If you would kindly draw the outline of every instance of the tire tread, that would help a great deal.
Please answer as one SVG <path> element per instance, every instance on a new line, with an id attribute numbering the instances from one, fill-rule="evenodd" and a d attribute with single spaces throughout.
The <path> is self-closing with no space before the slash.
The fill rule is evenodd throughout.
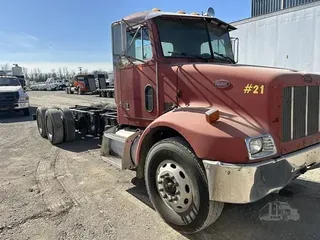
<path id="1" fill-rule="evenodd" d="M 167 138 L 160 141 L 153 145 L 149 151 L 147 158 L 148 160 L 149 153 L 156 147 L 161 144 L 166 143 L 170 143 L 177 146 L 185 151 L 190 154 L 196 163 L 200 170 L 200 174 L 204 180 L 205 178 L 206 188 L 208 188 L 208 183 L 204 167 L 202 163 L 200 161 L 195 154 L 188 142 L 186 142 L 183 138 L 179 137 L 173 137 L 171 138 Z M 187 234 L 194 234 L 203 230 L 208 227 L 216 221 L 221 214 L 225 203 L 213 201 L 208 200 L 210 201 L 208 205 L 208 213 L 206 219 L 201 226 L 199 226 L 196 230 L 191 233 L 187 231 L 183 232 L 184 231 L 180 231 Z M 145 166 L 144 172 L 145 176 L 146 176 L 147 172 L 147 168 Z M 147 189 L 148 195 L 150 194 L 148 188 Z"/>

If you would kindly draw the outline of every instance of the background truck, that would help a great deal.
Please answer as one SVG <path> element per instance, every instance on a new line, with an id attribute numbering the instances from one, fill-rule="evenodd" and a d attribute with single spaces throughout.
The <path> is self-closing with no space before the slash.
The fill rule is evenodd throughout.
<path id="1" fill-rule="evenodd" d="M 68 94 L 72 94 L 76 93 L 80 95 L 84 94 L 85 93 L 96 93 L 97 87 L 95 81 L 94 75 L 90 74 L 78 74 L 73 77 L 69 84 L 71 84 L 70 85 L 66 87 L 66 93 Z"/>
<path id="2" fill-rule="evenodd" d="M 114 98 L 114 79 L 112 71 L 110 74 L 110 71 L 107 75 L 107 79 L 106 79 L 104 74 L 98 74 L 98 92 L 100 97 Z"/>
<path id="3" fill-rule="evenodd" d="M 29 116 L 30 114 L 29 96 L 28 95 L 23 88 L 18 78 L 14 76 L 6 75 L 0 75 L 0 112 L 4 112 L 3 111 L 11 113 L 15 111 L 22 111 L 25 116 Z"/>
<path id="4" fill-rule="evenodd" d="M 166 12 L 156 9 L 131 15 L 112 24 L 112 40 L 115 83 L 115 107 L 99 105 L 89 107 L 77 106 L 70 108 L 37 108 L 37 126 L 42 137 L 47 137 L 52 144 L 73 141 L 76 133 L 95 135 L 102 139 L 101 154 L 107 161 L 121 169 L 129 169 L 135 171 L 138 179 L 144 179 L 148 194 L 153 205 L 165 222 L 175 229 L 186 234 L 191 234 L 205 229 L 220 216 L 225 202 L 242 204 L 254 202 L 285 187 L 288 183 L 306 171 L 319 166 L 320 136 L 319 130 L 320 94 L 319 88 L 320 76 L 291 70 L 241 65 L 234 61 L 233 46 L 229 33 L 234 27 L 214 17 L 214 10 L 210 7 L 205 15 L 195 13 L 187 14 L 182 11 L 176 13 Z"/>

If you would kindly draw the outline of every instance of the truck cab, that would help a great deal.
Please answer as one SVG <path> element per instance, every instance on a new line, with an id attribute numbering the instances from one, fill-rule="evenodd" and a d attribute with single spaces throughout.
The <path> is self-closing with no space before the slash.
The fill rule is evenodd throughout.
<path id="1" fill-rule="evenodd" d="M 29 98 L 27 92 L 25 92 L 18 78 L 14 76 L 3 75 L 1 76 L 0 77 L 0 111 L 10 111 L 8 112 L 17 111 L 23 111 L 23 112 L 25 116 L 29 116 L 30 115 L 29 102 Z"/>
<path id="2" fill-rule="evenodd" d="M 236 28 L 214 17 L 212 8 L 204 16 L 196 13 L 187 14 L 181 11 L 176 13 L 162 12 L 159 8 L 126 17 L 112 24 L 113 53 L 118 121 L 121 127 L 116 130 L 123 135 L 127 127 L 141 129 L 134 141 L 127 137 L 132 143 L 134 149 L 131 153 L 133 164 L 139 176 L 144 178 L 151 201 L 162 217 L 172 226 L 180 231 L 195 232 L 204 227 L 208 222 L 212 223 L 221 214 L 223 202 L 236 203 L 248 203 L 256 201 L 273 192 L 278 191 L 302 173 L 319 165 L 320 120 L 319 115 L 319 91 L 320 75 L 304 73 L 293 70 L 236 64 L 234 56 L 237 51 L 229 33 Z M 109 149 L 113 152 L 114 137 L 109 134 Z M 203 182 L 195 183 L 205 175 Z M 122 155 L 124 162 L 126 154 Z"/>
<path id="3" fill-rule="evenodd" d="M 232 40 L 229 33 L 236 28 L 214 16 L 214 10 L 210 7 L 205 14 L 178 12 L 164 12 L 156 8 L 149 11 L 133 14 L 113 23 L 111 28 L 112 38 L 116 112 L 109 107 L 79 106 L 62 111 L 55 109 L 37 109 L 38 128 L 41 135 L 55 144 L 62 142 L 65 134 L 74 133 L 74 129 L 92 133 L 102 133 L 101 155 L 110 163 L 120 168 L 136 171 L 137 179 L 143 179 L 152 204 L 164 220 L 173 228 L 183 233 L 192 234 L 205 229 L 217 220 L 223 209 L 225 203 L 248 204 L 259 200 L 271 193 L 279 191 L 294 179 L 309 170 L 320 166 L 320 75 L 300 72 L 294 70 L 237 64 L 234 56 L 237 52 L 237 42 Z M 44 134 L 42 129 L 47 129 L 48 135 Z M 65 132 L 60 126 L 67 126 Z"/>
<path id="4" fill-rule="evenodd" d="M 96 85 L 94 75 L 90 74 L 77 74 L 79 75 L 75 75 L 72 80 L 71 83 L 72 86 L 68 86 L 66 89 L 67 94 L 71 94 L 76 93 L 80 95 L 81 95 L 88 92 L 95 92 L 96 90 Z"/>

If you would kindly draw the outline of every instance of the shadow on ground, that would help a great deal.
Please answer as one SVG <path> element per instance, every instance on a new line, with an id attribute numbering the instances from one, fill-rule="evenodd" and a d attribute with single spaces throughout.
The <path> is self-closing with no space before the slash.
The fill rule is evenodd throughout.
<path id="1" fill-rule="evenodd" d="M 276 240 L 280 239 L 284 240 L 299 239 L 312 239 L 316 240 L 320 239 L 320 233 L 319 229 L 320 221 L 320 184 L 302 179 L 297 179 L 290 184 L 278 194 L 272 194 L 259 201 L 254 203 L 241 205 L 233 204 L 226 204 L 222 213 L 216 222 L 207 229 L 199 233 L 192 235 L 185 235 L 187 238 L 196 240 L 201 239 L 230 240 L 239 239 L 255 239 Z M 136 186 L 126 191 L 148 206 L 153 209 L 152 205 L 148 197 L 144 183 L 133 178 L 132 182 Z M 277 208 L 275 203 L 280 203 L 283 207 Z"/>
<path id="2" fill-rule="evenodd" d="M 85 136 L 81 135 L 83 134 L 76 133 L 76 137 L 75 141 L 67 143 L 63 143 L 55 146 L 65 150 L 78 153 L 81 152 L 85 152 L 89 150 L 93 150 L 98 149 L 101 147 L 101 141 L 99 137 Z"/>
<path id="3" fill-rule="evenodd" d="M 13 113 L 5 112 L 0 112 L 0 123 L 11 123 L 20 122 L 33 121 L 33 114 L 35 114 L 37 108 L 35 107 L 30 107 L 30 116 L 24 116 L 22 111 L 12 112 Z"/>
<path id="4" fill-rule="evenodd" d="M 131 181 L 135 186 L 129 189 L 127 189 L 127 192 L 142 202 L 149 207 L 154 210 L 152 204 L 149 199 L 145 184 L 144 179 L 141 179 L 133 178 Z"/>

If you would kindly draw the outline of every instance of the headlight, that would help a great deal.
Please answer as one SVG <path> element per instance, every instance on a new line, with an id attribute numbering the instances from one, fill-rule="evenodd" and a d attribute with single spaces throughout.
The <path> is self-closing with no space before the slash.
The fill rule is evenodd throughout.
<path id="1" fill-rule="evenodd" d="M 21 95 L 19 100 L 22 101 L 28 101 L 29 99 L 30 98 L 26 95 L 22 96 Z"/>
<path id="2" fill-rule="evenodd" d="M 268 134 L 257 137 L 248 138 L 244 141 L 246 141 L 247 150 L 248 150 L 249 159 L 252 160 L 268 157 L 276 154 L 277 152 L 275 144 L 273 139 L 271 135 Z"/>

